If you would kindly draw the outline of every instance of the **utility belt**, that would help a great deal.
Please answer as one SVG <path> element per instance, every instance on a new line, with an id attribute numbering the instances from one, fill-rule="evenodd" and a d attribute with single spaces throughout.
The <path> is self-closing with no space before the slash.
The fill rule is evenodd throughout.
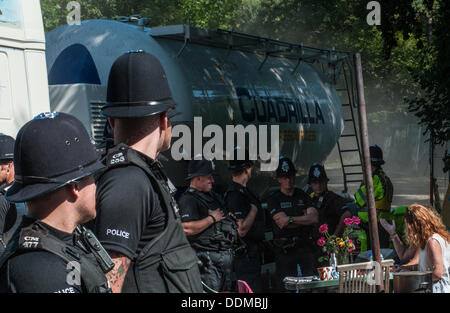
<path id="1" fill-rule="evenodd" d="M 262 241 L 244 240 L 240 239 L 239 241 L 239 245 L 234 249 L 233 250 L 233 255 L 236 257 L 240 257 L 246 255 L 254 255 L 252 256 L 260 255 L 262 254 L 264 250 Z"/>
<path id="2" fill-rule="evenodd" d="M 291 250 L 294 248 L 298 247 L 301 241 L 301 238 L 297 236 L 294 236 L 290 237 L 285 237 L 273 239 L 273 245 L 284 253 L 286 254 Z"/>

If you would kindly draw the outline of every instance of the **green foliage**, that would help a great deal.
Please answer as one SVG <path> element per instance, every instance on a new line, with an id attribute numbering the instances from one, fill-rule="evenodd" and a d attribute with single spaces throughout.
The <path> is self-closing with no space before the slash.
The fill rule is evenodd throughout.
<path id="1" fill-rule="evenodd" d="M 142 16 L 151 18 L 150 26 L 154 26 L 174 24 L 189 24 L 204 28 L 229 28 L 236 15 L 237 9 L 242 1 L 240 0 L 226 0 L 222 1 L 210 0 L 100 0 L 76 0 L 80 3 L 81 9 L 81 20 L 105 18 L 112 19 L 118 16 L 129 16 L 137 14 Z M 65 1 L 57 0 L 41 0 L 41 5 L 43 13 L 45 30 L 49 31 L 66 23 L 66 17 L 69 12 L 66 7 L 70 0 Z"/>
<path id="2" fill-rule="evenodd" d="M 225 0 L 221 1 L 211 0 L 186 0 L 181 2 L 181 8 L 186 19 L 186 23 L 197 27 L 214 29 L 219 28 L 229 28 L 230 24 L 234 19 L 236 14 L 236 7 L 241 4 L 241 0 Z"/>
<path id="3" fill-rule="evenodd" d="M 323 48 L 337 47 L 336 49 L 361 53 L 366 89 L 366 101 L 368 105 L 369 121 L 375 126 L 394 124 L 389 122 L 410 119 L 408 109 L 415 113 L 433 136 L 436 142 L 448 141 L 449 131 L 449 110 L 450 106 L 449 57 L 449 3 L 444 0 L 411 0 L 403 1 L 379 0 L 381 7 L 381 26 L 369 26 L 366 21 L 366 17 L 369 12 L 366 1 L 353 0 L 155 0 L 78 0 L 81 6 L 81 19 L 111 18 L 136 14 L 151 18 L 150 26 L 177 24 L 188 24 L 204 28 L 224 28 L 285 41 Z M 46 31 L 65 24 L 68 11 L 66 7 L 69 0 L 41 0 Z"/>
<path id="4" fill-rule="evenodd" d="M 409 110 L 415 114 L 426 128 L 426 132 L 430 133 L 432 140 L 435 144 L 443 144 L 450 139 L 450 62 L 449 58 L 450 50 L 448 44 L 450 37 L 448 30 L 450 29 L 450 4 L 444 0 L 425 0 L 395 1 L 386 0 L 381 3 L 386 21 L 382 28 L 385 56 L 390 57 L 393 50 L 399 47 L 401 42 L 396 35 L 400 33 L 406 38 L 414 38 L 417 51 L 414 58 L 415 64 L 407 66 L 415 85 L 421 91 L 407 97 L 405 102 L 409 104 Z"/>

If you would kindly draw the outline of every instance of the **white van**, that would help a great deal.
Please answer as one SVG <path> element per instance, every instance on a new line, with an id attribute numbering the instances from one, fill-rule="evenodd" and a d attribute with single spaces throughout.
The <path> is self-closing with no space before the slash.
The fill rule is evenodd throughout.
<path id="1" fill-rule="evenodd" d="M 39 113 L 50 111 L 45 50 L 45 37 L 40 4 L 39 0 L 0 0 L 0 132 L 15 137 L 21 126 Z"/>

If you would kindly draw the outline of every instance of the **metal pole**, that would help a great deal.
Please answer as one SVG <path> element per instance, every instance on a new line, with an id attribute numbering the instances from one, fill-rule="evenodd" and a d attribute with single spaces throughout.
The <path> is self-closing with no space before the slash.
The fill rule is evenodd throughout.
<path id="1" fill-rule="evenodd" d="M 433 207 L 434 203 L 433 196 L 434 198 L 434 149 L 433 138 L 431 132 L 430 133 L 430 156 L 429 154 L 430 162 L 430 206 Z M 431 17 L 426 17 L 427 21 L 426 35 L 428 44 L 431 44 L 432 28 L 433 22 L 433 18 Z"/>
<path id="2" fill-rule="evenodd" d="M 433 199 L 434 193 L 434 151 L 433 138 L 431 134 L 430 135 L 430 150 L 429 154 L 430 174 L 430 206 L 433 207 L 434 205 L 434 197 Z"/>
<path id="3" fill-rule="evenodd" d="M 378 263 L 375 267 L 376 287 L 377 292 L 384 292 L 384 285 L 382 282 L 381 272 L 382 266 L 381 267 L 380 248 L 375 202 L 374 195 L 374 191 L 372 177 L 372 172 L 370 159 L 369 144 L 368 131 L 366 113 L 366 106 L 364 92 L 364 87 L 361 62 L 361 57 L 359 53 L 356 53 L 354 57 L 356 74 L 356 78 L 358 102 L 358 109 L 360 128 L 360 134 L 363 157 L 363 169 L 368 209 L 369 227 L 373 260 Z"/>

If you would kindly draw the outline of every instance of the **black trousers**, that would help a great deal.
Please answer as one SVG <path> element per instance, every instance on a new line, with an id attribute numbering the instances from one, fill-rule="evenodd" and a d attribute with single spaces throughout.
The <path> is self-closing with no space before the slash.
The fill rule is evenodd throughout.
<path id="1" fill-rule="evenodd" d="M 232 280 L 233 258 L 233 254 L 229 251 L 197 251 L 198 258 L 202 261 L 202 265 L 200 268 L 201 278 L 202 282 L 210 288 L 216 291 L 232 291 Z"/>
<path id="2" fill-rule="evenodd" d="M 308 247 L 295 247 L 285 251 L 285 250 L 279 248 L 276 249 L 275 261 L 276 267 L 276 286 L 278 292 L 287 292 L 284 286 L 283 279 L 287 276 L 298 276 L 297 265 L 300 265 L 302 276 L 311 276 L 315 274 L 316 267 L 317 263 L 316 261 L 317 253 Z"/>
<path id="3" fill-rule="evenodd" d="M 262 252 L 258 244 L 254 243 L 247 243 L 247 252 L 240 256 L 235 257 L 234 267 L 236 275 L 237 280 L 241 280 L 246 281 L 254 293 L 262 292 L 263 288 L 261 287 L 263 286 L 261 276 L 261 254 Z"/>

